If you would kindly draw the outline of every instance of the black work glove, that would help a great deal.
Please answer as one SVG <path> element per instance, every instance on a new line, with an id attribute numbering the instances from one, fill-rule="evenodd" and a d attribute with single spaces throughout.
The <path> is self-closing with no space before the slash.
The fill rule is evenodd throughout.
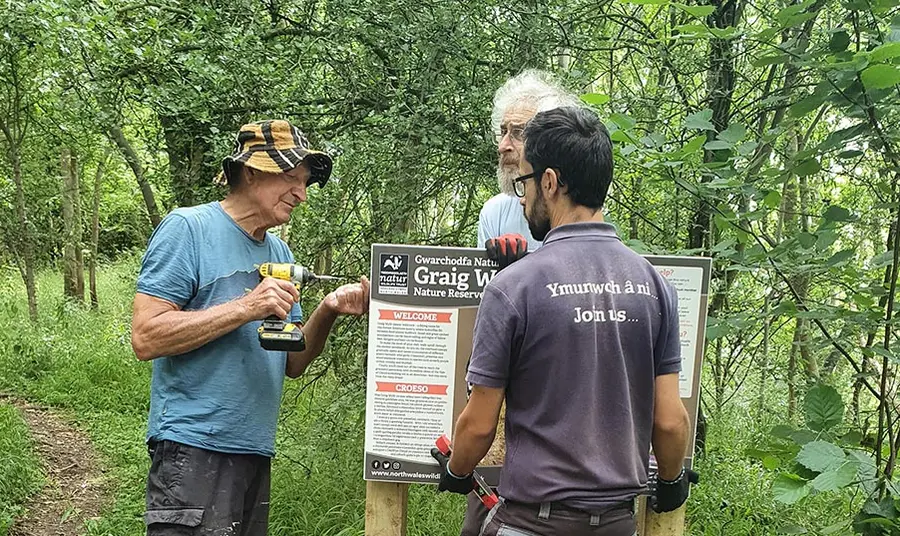
<path id="1" fill-rule="evenodd" d="M 490 239 L 485 242 L 485 246 L 488 258 L 497 262 L 501 270 L 510 264 L 520 259 L 526 255 L 528 246 L 527 241 L 522 235 L 513 233 L 508 233 L 495 238 Z"/>
<path id="2" fill-rule="evenodd" d="M 438 491 L 448 491 L 461 494 L 466 495 L 475 489 L 476 484 L 471 473 L 464 477 L 458 477 L 451 475 L 448 469 L 449 457 L 443 454 L 436 448 L 431 448 L 431 454 L 438 462 L 441 468 L 441 479 L 438 487 Z"/>
<path id="3" fill-rule="evenodd" d="M 689 486 L 691 483 L 696 484 L 699 482 L 699 473 L 686 469 L 682 469 L 680 476 L 673 481 L 667 481 L 659 477 L 657 479 L 656 494 L 650 498 L 650 503 L 652 508 L 656 513 L 660 513 L 674 511 L 683 505 L 688 497 L 689 493 Z"/>

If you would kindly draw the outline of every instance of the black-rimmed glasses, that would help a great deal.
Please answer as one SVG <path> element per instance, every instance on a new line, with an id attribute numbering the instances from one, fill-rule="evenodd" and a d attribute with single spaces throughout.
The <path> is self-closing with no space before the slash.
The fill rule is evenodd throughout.
<path id="1" fill-rule="evenodd" d="M 526 189 L 525 188 L 525 181 L 535 178 L 539 175 L 539 171 L 533 171 L 531 174 L 523 175 L 518 177 L 513 180 L 513 185 L 515 194 L 519 197 L 524 197 Z"/>

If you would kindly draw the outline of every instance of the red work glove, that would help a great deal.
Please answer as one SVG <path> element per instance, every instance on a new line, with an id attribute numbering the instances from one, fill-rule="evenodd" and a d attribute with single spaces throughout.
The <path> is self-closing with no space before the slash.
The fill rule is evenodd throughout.
<path id="1" fill-rule="evenodd" d="M 488 258 L 497 262 L 501 270 L 502 269 L 525 256 L 527 252 L 527 240 L 521 235 L 513 233 L 508 233 L 495 238 L 490 239 L 485 242 L 485 246 Z"/>

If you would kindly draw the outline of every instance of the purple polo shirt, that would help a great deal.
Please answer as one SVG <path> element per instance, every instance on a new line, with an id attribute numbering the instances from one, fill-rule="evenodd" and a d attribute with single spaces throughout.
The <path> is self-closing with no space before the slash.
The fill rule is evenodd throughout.
<path id="1" fill-rule="evenodd" d="M 646 489 L 652 428 L 655 376 L 680 372 L 681 364 L 676 290 L 644 259 L 622 243 L 610 224 L 588 222 L 560 226 L 550 231 L 541 248 L 504 269 L 486 287 L 476 321 L 473 352 L 466 380 L 477 385 L 506 389 L 506 456 L 500 479 L 499 494 L 510 500 L 527 503 L 558 502 L 592 512 L 633 497 Z"/>

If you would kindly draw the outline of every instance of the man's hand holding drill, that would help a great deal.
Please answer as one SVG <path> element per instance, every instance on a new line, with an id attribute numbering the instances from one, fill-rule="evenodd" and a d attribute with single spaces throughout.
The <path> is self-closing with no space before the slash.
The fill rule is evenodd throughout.
<path id="1" fill-rule="evenodd" d="M 263 320 L 271 316 L 275 316 L 282 320 L 287 318 L 293 306 L 299 298 L 299 292 L 293 283 L 275 278 L 265 278 L 240 300 L 246 310 L 250 320 Z"/>

